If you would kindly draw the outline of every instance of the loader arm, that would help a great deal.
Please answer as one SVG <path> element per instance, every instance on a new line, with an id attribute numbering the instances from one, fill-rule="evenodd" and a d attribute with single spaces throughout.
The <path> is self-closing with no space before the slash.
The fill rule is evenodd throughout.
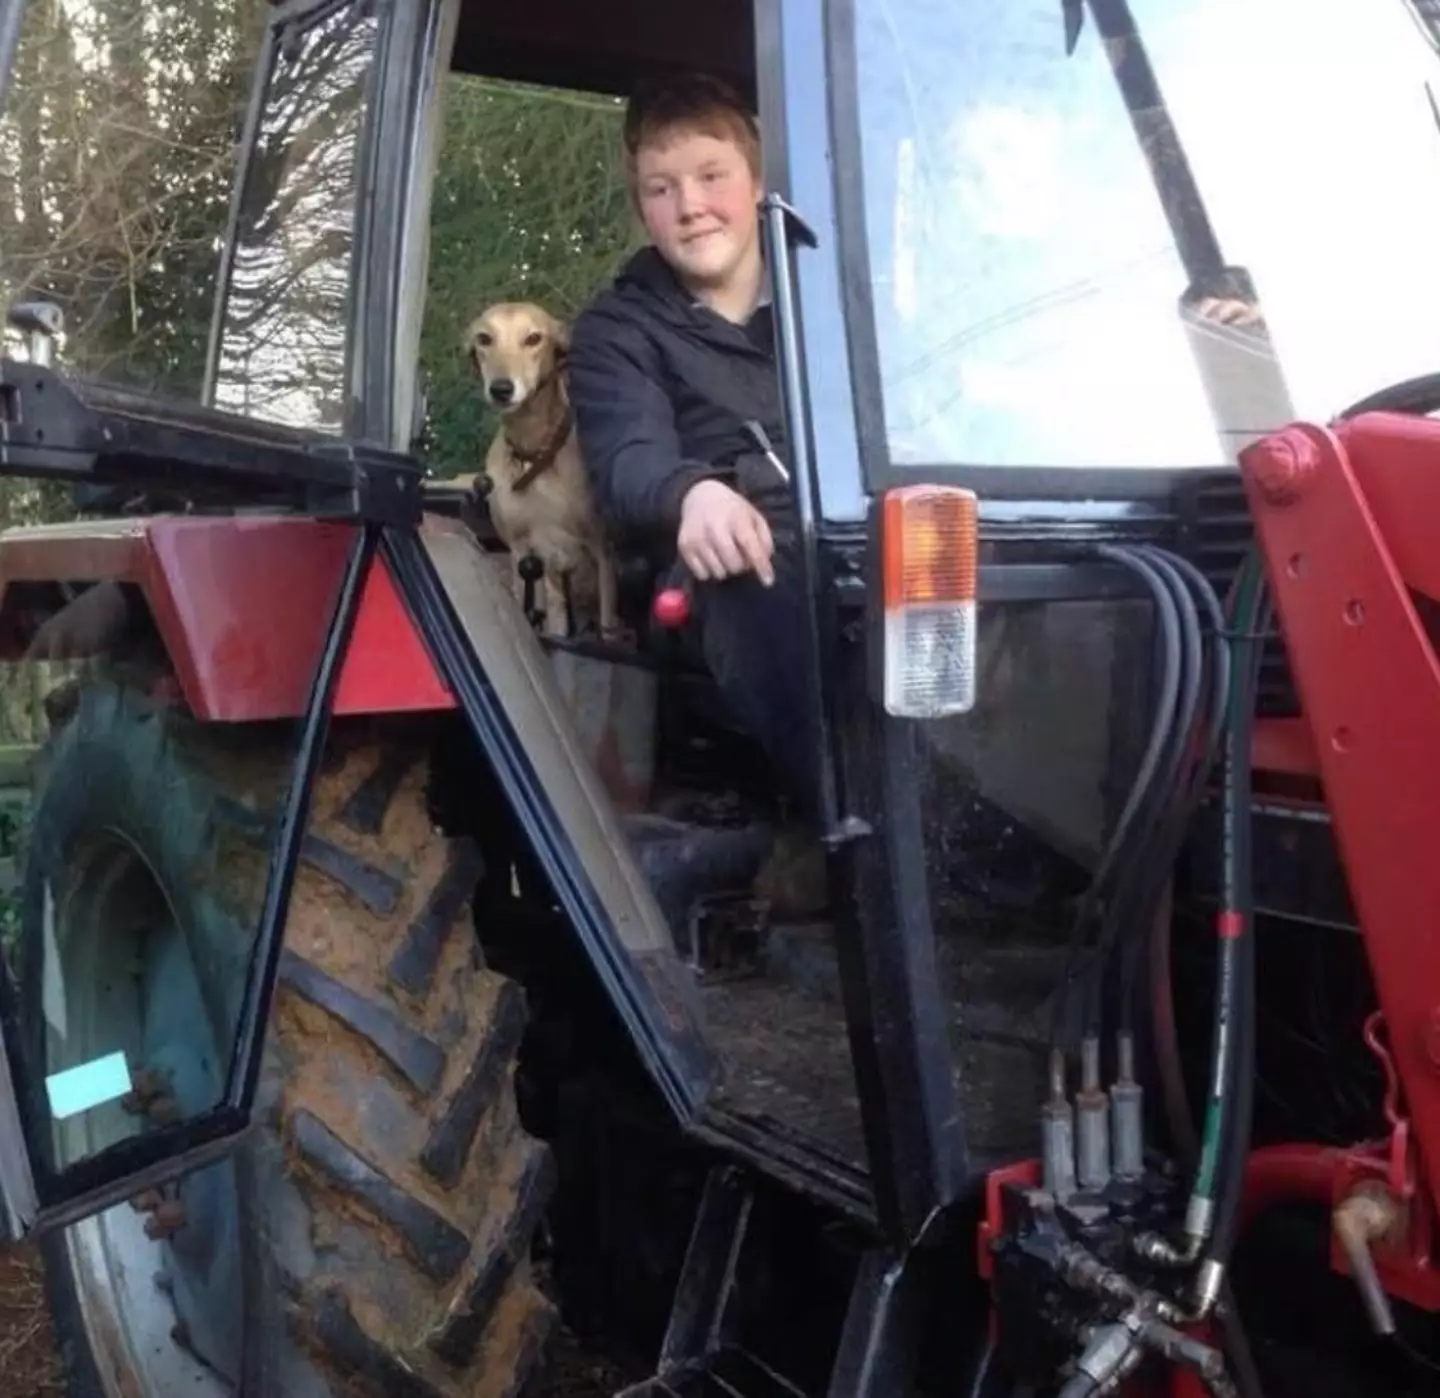
<path id="1" fill-rule="evenodd" d="M 1440 422 L 1396 413 L 1368 413 L 1328 428 L 1298 425 L 1253 444 L 1240 455 L 1244 482 L 1338 844 L 1365 943 L 1430 1207 L 1440 1198 L 1440 952 L 1434 934 L 1435 909 L 1440 906 L 1440 867 L 1433 856 L 1440 814 L 1440 665 L 1436 649 L 1440 564 L 1434 548 L 1434 523 L 1440 516 Z"/>

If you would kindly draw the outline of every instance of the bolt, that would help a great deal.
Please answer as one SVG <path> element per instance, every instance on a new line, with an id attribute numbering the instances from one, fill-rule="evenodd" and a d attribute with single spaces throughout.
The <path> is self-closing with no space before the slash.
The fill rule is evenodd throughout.
<path id="1" fill-rule="evenodd" d="M 145 1235 L 153 1240 L 169 1238 L 186 1225 L 187 1213 L 184 1203 L 178 1199 L 172 1199 L 164 1202 L 155 1210 L 153 1215 L 145 1224 Z"/>
<path id="2" fill-rule="evenodd" d="M 1257 484 L 1265 500 L 1272 505 L 1290 504 L 1299 499 L 1309 479 L 1322 465 L 1321 452 L 1313 440 L 1300 429 L 1291 428 L 1266 437 L 1255 443 L 1242 454 L 1242 461 Z"/>

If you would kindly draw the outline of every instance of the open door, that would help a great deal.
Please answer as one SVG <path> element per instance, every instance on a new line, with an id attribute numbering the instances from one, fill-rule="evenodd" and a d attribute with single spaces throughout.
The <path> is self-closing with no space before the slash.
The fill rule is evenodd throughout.
<path id="1" fill-rule="evenodd" d="M 72 321 L 63 360 L 57 352 L 58 308 L 31 301 L 11 311 L 10 330 L 29 340 L 25 359 L 0 359 L 0 475 L 65 481 L 101 507 L 170 485 L 227 504 L 309 509 L 353 525 L 347 564 L 335 584 L 328 631 L 311 662 L 306 710 L 269 748 L 267 787 L 246 767 L 236 789 L 262 807 L 199 790 L 146 708 L 146 685 L 80 664 L 68 688 L 45 653 L 8 634 L 2 648 L 34 702 L 36 788 L 0 957 L 0 1244 L 50 1233 L 129 1200 L 150 1214 L 147 1236 L 164 1236 L 164 1207 L 178 1198 L 173 1183 L 229 1157 L 252 1123 L 290 899 L 335 687 L 380 533 L 375 513 L 394 519 L 410 478 L 418 518 L 419 472 L 387 460 L 380 503 L 353 446 L 334 439 L 361 433 L 363 397 L 353 389 L 363 321 L 354 313 L 371 211 L 365 198 L 391 33 L 414 7 L 363 0 L 304 0 L 257 11 L 259 48 L 223 250 L 218 251 L 207 366 L 188 383 L 164 378 L 152 396 L 71 376 L 87 359 L 86 330 Z M 143 525 L 123 520 L 69 524 L 77 570 L 54 583 L 32 582 L 22 567 L 27 531 L 7 531 L 0 574 L 45 611 L 55 605 L 46 588 L 97 609 L 135 607 L 119 586 L 89 586 L 89 579 L 116 576 L 115 554 L 143 547 Z M 33 66 L 49 35 L 25 32 L 13 4 L 0 23 L 0 64 L 20 51 Z M 245 889 L 212 917 L 235 867 L 215 854 L 227 840 L 248 860 Z M 45 285 L 46 276 L 9 275 L 11 286 Z M 18 106 L 26 96 L 19 82 L 7 86 Z M 36 530 L 53 546 L 56 525 Z"/>

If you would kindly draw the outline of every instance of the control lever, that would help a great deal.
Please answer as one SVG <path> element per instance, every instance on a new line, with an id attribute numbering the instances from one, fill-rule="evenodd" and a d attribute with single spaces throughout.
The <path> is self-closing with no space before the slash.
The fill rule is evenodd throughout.
<path id="1" fill-rule="evenodd" d="M 30 362 L 45 368 L 53 366 L 56 341 L 64 328 L 64 313 L 58 305 L 43 300 L 13 303 L 7 314 L 7 324 L 26 337 L 27 351 Z"/>
<path id="2" fill-rule="evenodd" d="M 684 562 L 677 559 L 669 572 L 666 585 L 657 592 L 652 602 L 651 613 L 653 621 L 663 630 L 678 631 L 690 621 L 693 610 L 693 592 L 694 580 Z"/>
<path id="3" fill-rule="evenodd" d="M 528 552 L 518 561 L 517 570 L 523 585 L 523 600 L 522 605 L 525 616 L 532 626 L 539 626 L 544 619 L 544 613 L 537 607 L 536 589 L 544 575 L 544 564 L 541 558 L 533 552 Z"/>

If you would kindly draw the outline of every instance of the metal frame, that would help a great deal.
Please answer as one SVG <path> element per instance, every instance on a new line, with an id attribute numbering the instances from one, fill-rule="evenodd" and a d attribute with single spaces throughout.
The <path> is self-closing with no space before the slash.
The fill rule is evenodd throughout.
<path id="1" fill-rule="evenodd" d="M 837 929 L 841 986 L 877 1217 L 886 1234 L 901 1245 L 921 1234 L 936 1212 L 953 1199 L 964 1172 L 958 1106 L 950 1079 L 950 1053 L 939 989 L 920 841 L 895 754 L 886 747 L 895 737 L 863 697 L 863 666 L 833 659 L 841 631 L 829 605 L 842 595 L 828 583 L 819 534 L 827 478 L 813 451 L 815 372 L 835 377 L 839 361 L 808 354 L 830 337 L 803 331 L 810 313 L 836 302 L 826 263 L 812 263 L 825 239 L 774 189 L 764 206 L 775 299 L 780 374 L 792 456 L 810 606 L 808 667 L 813 680 L 822 784 L 820 816 L 839 890 L 840 925 Z M 780 104 L 780 111 L 761 110 L 762 125 L 783 132 L 780 145 L 786 153 L 822 120 L 823 89 L 801 65 L 820 56 L 824 6 L 818 0 L 786 5 L 776 17 L 757 5 L 760 59 L 770 65 L 758 75 L 762 100 Z M 825 424 L 831 442 L 849 436 L 849 462 L 859 456 L 849 417 Z M 860 691 L 838 696 L 845 675 L 859 671 Z M 771 169 L 790 169 L 789 160 L 771 158 Z M 782 54 L 797 56 L 797 67 L 786 71 Z M 777 23 L 785 42 L 774 42 Z M 827 200 L 820 216 L 833 214 Z"/>
<path id="2" fill-rule="evenodd" d="M 14 60 L 17 51 L 26 9 L 26 0 L 0 0 L 0 114 L 3 114 Z"/>

